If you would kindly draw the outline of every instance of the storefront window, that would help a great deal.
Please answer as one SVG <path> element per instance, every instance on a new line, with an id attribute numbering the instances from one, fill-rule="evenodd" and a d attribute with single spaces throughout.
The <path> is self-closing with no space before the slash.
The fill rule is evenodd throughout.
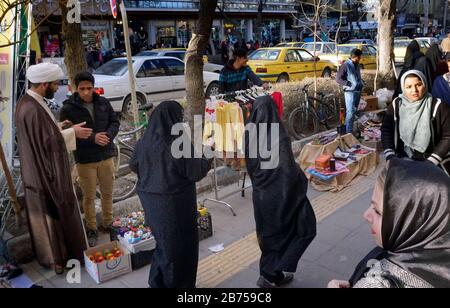
<path id="1" fill-rule="evenodd" d="M 162 48 L 172 48 L 172 47 L 177 45 L 177 39 L 174 26 L 158 26 L 157 29 L 157 40 L 159 44 L 160 44 Z"/>

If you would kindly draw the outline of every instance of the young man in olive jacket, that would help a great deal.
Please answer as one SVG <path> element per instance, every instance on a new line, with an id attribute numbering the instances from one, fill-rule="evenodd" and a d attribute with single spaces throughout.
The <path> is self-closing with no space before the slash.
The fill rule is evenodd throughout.
<path id="1" fill-rule="evenodd" d="M 115 168 L 113 159 L 114 153 L 114 145 L 113 141 L 119 130 L 120 122 L 109 101 L 95 93 L 95 80 L 92 74 L 88 72 L 83 72 L 75 75 L 75 82 L 76 90 L 70 98 L 66 100 L 60 114 L 60 120 L 63 121 L 67 120 L 74 124 L 85 122 L 87 127 L 93 130 L 92 136 L 85 140 L 77 139 L 77 148 L 74 153 L 79 178 L 79 182 L 83 193 L 83 206 L 87 227 L 87 234 L 90 247 L 95 246 L 98 238 L 95 204 L 97 180 L 99 185 L 101 193 L 101 200 L 103 219 L 102 231 L 108 231 L 113 220 L 112 211 L 112 201 L 114 177 Z"/>

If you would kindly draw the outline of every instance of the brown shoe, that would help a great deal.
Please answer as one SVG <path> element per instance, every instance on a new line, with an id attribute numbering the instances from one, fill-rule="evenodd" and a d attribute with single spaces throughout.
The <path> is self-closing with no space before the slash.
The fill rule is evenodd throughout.
<path id="1" fill-rule="evenodd" d="M 54 266 L 54 270 L 57 275 L 62 275 L 64 272 L 64 267 L 61 265 L 56 265 L 56 263 Z"/>
<path id="2" fill-rule="evenodd" d="M 99 231 L 103 233 L 110 234 L 111 230 L 111 226 L 106 227 L 102 226 L 101 225 L 98 229 Z"/>

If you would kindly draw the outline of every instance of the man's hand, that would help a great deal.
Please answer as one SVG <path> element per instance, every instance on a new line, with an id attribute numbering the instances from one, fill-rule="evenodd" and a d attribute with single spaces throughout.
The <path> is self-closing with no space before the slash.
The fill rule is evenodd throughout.
<path id="1" fill-rule="evenodd" d="M 59 123 L 61 129 L 63 130 L 71 127 L 74 124 L 69 120 L 64 120 L 64 121 Z"/>
<path id="2" fill-rule="evenodd" d="M 350 283 L 347 281 L 337 280 L 333 280 L 329 282 L 327 288 L 350 288 Z"/>
<path id="3" fill-rule="evenodd" d="M 95 142 L 97 145 L 104 146 L 108 145 L 110 142 L 110 140 L 106 133 L 107 132 L 100 132 L 102 133 L 97 133 L 95 136 Z"/>
<path id="4" fill-rule="evenodd" d="M 83 122 L 72 126 L 75 132 L 76 138 L 81 139 L 88 139 L 92 134 L 92 130 L 93 129 L 82 127 L 86 125 L 86 122 Z"/>

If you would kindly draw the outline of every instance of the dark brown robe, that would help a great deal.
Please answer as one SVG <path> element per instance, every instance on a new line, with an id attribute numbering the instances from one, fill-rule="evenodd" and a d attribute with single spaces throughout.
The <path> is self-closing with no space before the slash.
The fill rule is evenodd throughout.
<path id="1" fill-rule="evenodd" d="M 25 94 L 19 102 L 16 109 L 15 120 L 22 176 L 24 187 L 28 220 L 33 245 L 38 261 L 42 266 L 49 267 L 56 265 L 65 265 L 69 259 L 77 259 L 83 262 L 83 253 L 87 246 L 83 224 L 72 182 L 68 155 L 63 137 L 58 127 L 45 110 L 31 95 Z"/>

